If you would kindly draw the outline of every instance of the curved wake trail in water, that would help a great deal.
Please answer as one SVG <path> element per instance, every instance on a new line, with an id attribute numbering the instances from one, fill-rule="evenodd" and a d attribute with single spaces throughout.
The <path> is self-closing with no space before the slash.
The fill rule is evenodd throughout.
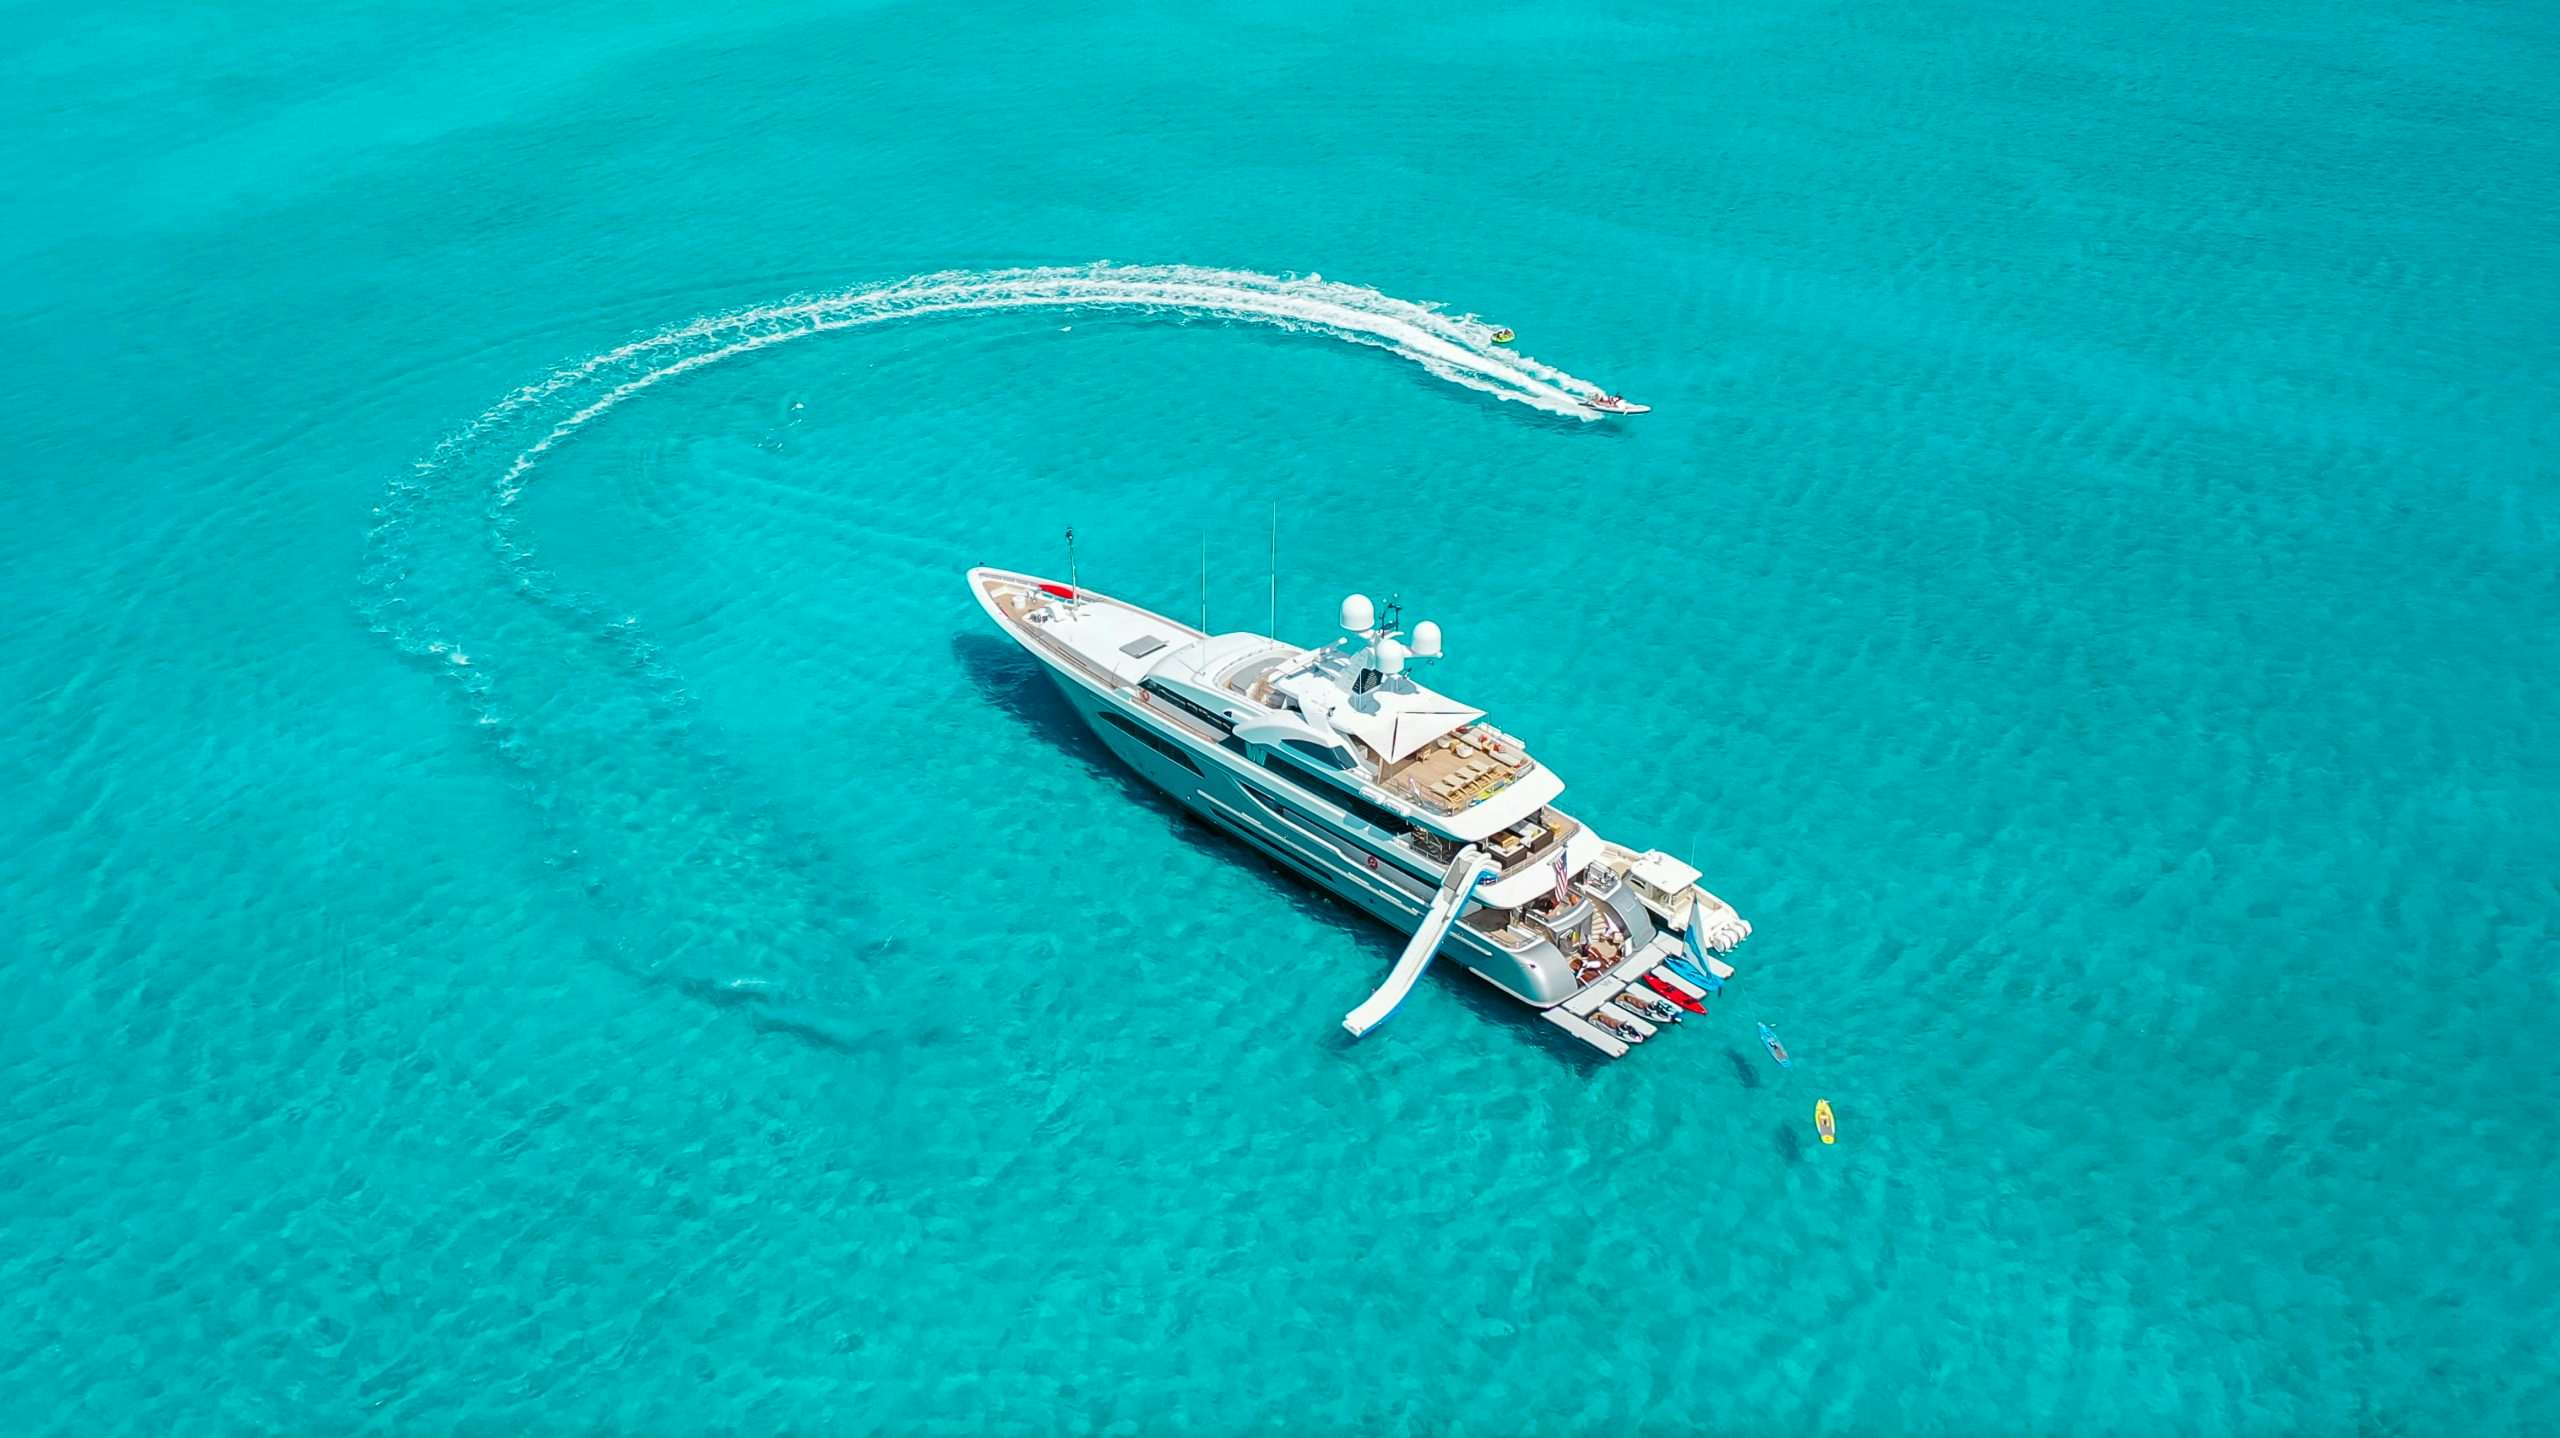
<path id="1" fill-rule="evenodd" d="M 688 723 L 689 695 L 635 621 L 556 582 L 517 529 L 518 501 L 543 456 L 621 404 L 672 378 L 793 340 L 907 318 L 1019 310 L 1128 311 L 1257 324 L 1379 348 L 1455 385 L 1577 421 L 1597 418 L 1577 401 L 1599 387 L 1490 342 L 1491 325 L 1327 279 L 1191 267 L 1100 265 L 925 274 L 882 285 L 703 316 L 567 365 L 509 395 L 452 434 L 389 488 L 368 538 L 359 605 L 370 626 L 406 654 L 433 663 L 459 690 L 553 834 L 558 863 L 581 871 L 611 919 L 594 941 L 643 973 L 685 972 L 720 983 L 737 974 L 798 969 L 795 992 L 852 966 L 824 962 L 895 941 L 854 937 L 844 875 L 820 879 L 825 860 L 731 797 L 730 771 Z M 776 965 L 806 945 L 807 961 Z"/>

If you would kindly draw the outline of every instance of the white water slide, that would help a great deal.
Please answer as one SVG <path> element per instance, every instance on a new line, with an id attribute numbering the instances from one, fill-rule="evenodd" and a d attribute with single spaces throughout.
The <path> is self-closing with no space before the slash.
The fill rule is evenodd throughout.
<path id="1" fill-rule="evenodd" d="M 1383 984 L 1361 1005 L 1346 1016 L 1343 1027 L 1357 1039 L 1387 1019 L 1403 1001 L 1435 955 L 1441 942 L 1480 882 L 1499 873 L 1499 868 L 1472 844 L 1457 854 L 1419 925 Z"/>

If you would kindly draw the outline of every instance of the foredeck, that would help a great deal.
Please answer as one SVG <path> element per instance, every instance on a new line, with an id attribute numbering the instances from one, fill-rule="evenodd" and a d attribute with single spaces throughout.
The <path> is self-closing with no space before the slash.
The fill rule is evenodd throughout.
<path id="1" fill-rule="evenodd" d="M 1158 653 L 1205 638 L 1202 632 L 1165 616 L 1087 591 L 1074 602 L 1041 590 L 1033 579 L 989 571 L 980 581 L 984 596 L 1003 614 L 1019 638 L 1045 655 L 1055 656 L 1084 677 L 1113 689 L 1130 692 Z M 1069 642 L 1070 633 L 1082 642 Z"/>
<path id="2" fill-rule="evenodd" d="M 1130 688 L 1128 682 L 1089 660 L 1071 646 L 1058 641 L 1043 625 L 1032 621 L 1033 612 L 1058 605 L 1060 601 L 1040 592 L 991 576 L 983 582 L 985 593 L 1018 627 L 1017 631 L 1025 640 L 1038 646 L 1042 652 L 1057 657 L 1095 681 L 1114 688 Z"/>

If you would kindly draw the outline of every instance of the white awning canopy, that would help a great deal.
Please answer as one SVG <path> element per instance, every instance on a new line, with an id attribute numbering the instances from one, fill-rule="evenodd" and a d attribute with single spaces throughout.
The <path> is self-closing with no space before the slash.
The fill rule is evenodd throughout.
<path id="1" fill-rule="evenodd" d="M 1340 704 L 1327 717 L 1337 729 L 1361 739 L 1389 763 L 1400 761 L 1439 738 L 1481 717 L 1484 712 L 1419 687 L 1411 694 L 1374 691 L 1367 697 L 1381 700 L 1372 710 L 1349 703 Z"/>

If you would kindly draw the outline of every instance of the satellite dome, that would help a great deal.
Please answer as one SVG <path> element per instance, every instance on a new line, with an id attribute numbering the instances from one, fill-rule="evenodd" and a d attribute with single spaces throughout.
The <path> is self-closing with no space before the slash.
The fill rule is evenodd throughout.
<path id="1" fill-rule="evenodd" d="M 1377 666 L 1381 673 L 1389 675 L 1401 674 L 1404 670 L 1410 651 L 1405 644 L 1391 637 L 1380 641 L 1377 647 Z"/>
<path id="2" fill-rule="evenodd" d="M 1436 622 L 1425 620 L 1416 624 L 1412 633 L 1411 655 L 1421 658 L 1437 658 L 1442 656 L 1442 633 Z"/>
<path id="3" fill-rule="evenodd" d="M 1346 630 L 1365 632 L 1374 626 L 1375 620 L 1374 606 L 1367 596 L 1355 593 L 1346 597 L 1342 603 L 1340 614 L 1340 626 Z"/>

